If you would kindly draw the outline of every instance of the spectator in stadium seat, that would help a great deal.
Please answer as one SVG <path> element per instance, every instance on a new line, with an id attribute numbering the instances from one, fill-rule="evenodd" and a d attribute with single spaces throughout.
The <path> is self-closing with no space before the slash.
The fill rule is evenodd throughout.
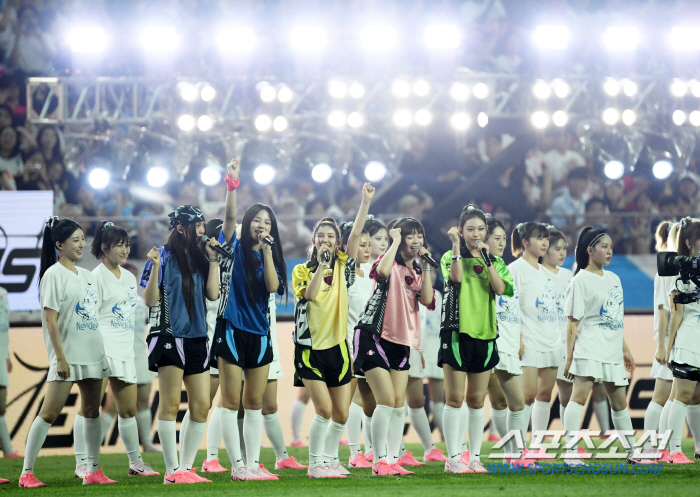
<path id="1" fill-rule="evenodd" d="M 37 133 L 36 140 L 45 157 L 50 161 L 63 161 L 63 154 L 61 150 L 61 142 L 60 142 L 58 130 L 55 126 L 48 125 L 41 128 Z"/>
<path id="2" fill-rule="evenodd" d="M 24 170 L 24 164 L 20 151 L 20 142 L 17 131 L 13 126 L 6 126 L 0 129 L 0 171 L 7 173 L 10 177 L 15 178 Z"/>
<path id="3" fill-rule="evenodd" d="M 12 126 L 13 122 L 13 117 L 11 108 L 4 104 L 0 104 L 0 128 L 3 128 L 7 126 Z"/>
<path id="4" fill-rule="evenodd" d="M 680 202 L 689 205 L 689 210 L 686 212 L 691 215 L 697 215 L 700 202 L 699 192 L 700 190 L 700 178 L 694 173 L 689 171 L 685 171 L 679 175 L 679 176 L 676 188 L 676 193 Z"/>
<path id="5" fill-rule="evenodd" d="M 47 173 L 47 165 L 46 160 L 41 151 L 37 149 L 31 149 L 24 153 L 24 164 L 22 172 L 16 178 L 17 190 L 51 190 L 52 188 Z"/>
<path id="6" fill-rule="evenodd" d="M 560 189 L 563 191 L 558 193 L 562 193 L 566 186 L 568 173 L 572 170 L 578 167 L 584 167 L 586 163 L 583 157 L 577 152 L 571 149 L 571 134 L 560 132 L 554 136 L 553 145 L 555 146 L 543 155 L 544 162 L 552 169 L 553 175 L 553 186 L 555 190 Z"/>
<path id="7" fill-rule="evenodd" d="M 589 178 L 589 173 L 586 168 L 580 167 L 574 169 L 567 174 L 567 191 L 561 195 L 554 199 L 550 212 L 551 216 L 552 224 L 560 230 L 568 234 L 572 235 L 578 232 L 578 228 L 584 220 L 582 216 L 570 217 L 577 214 L 585 214 L 586 201 L 584 194 L 588 186 Z"/>
<path id="8" fill-rule="evenodd" d="M 16 24 L 10 19 L 15 37 L 8 59 L 11 65 L 27 72 L 45 75 L 50 73 L 53 68 L 53 59 L 57 52 L 55 43 L 51 34 L 41 31 L 38 13 L 32 5 L 24 5 L 18 9 Z"/>

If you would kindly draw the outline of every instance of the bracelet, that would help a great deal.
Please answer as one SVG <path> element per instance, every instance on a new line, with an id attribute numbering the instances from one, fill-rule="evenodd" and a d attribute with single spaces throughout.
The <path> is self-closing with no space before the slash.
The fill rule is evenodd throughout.
<path id="1" fill-rule="evenodd" d="M 421 271 L 424 272 L 430 272 L 431 270 L 430 268 L 426 267 L 427 268 L 422 268 Z"/>
<path id="2" fill-rule="evenodd" d="M 324 267 L 329 269 L 332 267 L 327 263 L 320 263 L 320 265 L 324 266 Z"/>
<path id="3" fill-rule="evenodd" d="M 229 172 L 225 177 L 225 181 L 227 185 L 227 191 L 233 191 L 237 189 L 239 187 L 240 183 L 240 178 L 233 180 Z"/>
<path id="4" fill-rule="evenodd" d="M 459 254 L 452 256 L 452 260 L 457 261 L 462 259 L 462 256 Z"/>
<path id="5" fill-rule="evenodd" d="M 208 258 L 209 262 L 214 262 L 218 263 L 219 262 L 218 258 L 209 258 L 209 260 Z"/>

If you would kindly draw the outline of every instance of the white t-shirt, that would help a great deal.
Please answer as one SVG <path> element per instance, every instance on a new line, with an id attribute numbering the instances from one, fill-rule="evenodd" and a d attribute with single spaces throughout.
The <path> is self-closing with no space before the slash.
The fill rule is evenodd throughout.
<path id="1" fill-rule="evenodd" d="M 133 344 L 135 329 L 135 309 L 137 302 L 137 283 L 133 273 L 120 268 L 120 275 L 118 279 L 102 262 L 92 272 L 97 282 L 98 297 L 100 304 L 98 310 L 98 316 L 99 326 L 105 346 L 105 355 L 115 360 L 129 362 L 134 360 Z"/>
<path id="2" fill-rule="evenodd" d="M 567 291 L 574 273 L 567 268 L 559 267 L 558 273 L 554 273 L 545 268 L 552 275 L 557 311 L 560 332 L 564 351 L 566 350 L 566 332 L 568 319 L 565 312 L 566 298 Z"/>
<path id="3" fill-rule="evenodd" d="M 566 315 L 577 320 L 577 334 L 573 355 L 573 359 L 589 359 L 604 363 L 618 364 L 623 362 L 623 333 L 624 313 L 623 290 L 619 277 L 610 271 L 604 271 L 602 276 L 582 269 L 571 281 L 567 295 L 566 306 Z"/>
<path id="4" fill-rule="evenodd" d="M 521 333 L 522 325 L 520 315 L 520 297 L 518 289 L 514 284 L 514 297 L 496 296 L 496 311 L 498 330 L 497 346 L 498 350 L 513 356 L 519 357 Z"/>
<path id="5" fill-rule="evenodd" d="M 0 360 L 6 360 L 9 356 L 9 310 L 8 293 L 6 289 L 0 286 Z"/>
<path id="6" fill-rule="evenodd" d="M 525 348 L 541 352 L 551 352 L 560 349 L 561 340 L 552 273 L 539 264 L 537 270 L 523 259 L 519 258 L 508 266 L 513 277 L 514 285 L 519 290 L 519 298 L 520 316 L 522 325 L 521 332 L 522 340 Z"/>
<path id="7" fill-rule="evenodd" d="M 363 278 L 356 274 L 355 283 L 348 288 L 348 305 L 349 303 L 347 332 L 349 336 L 354 336 L 354 332 L 359 321 L 360 316 L 365 309 L 366 305 L 372 294 L 375 282 L 369 278 L 369 271 L 366 271 Z"/>
<path id="8" fill-rule="evenodd" d="M 49 365 L 57 364 L 56 356 L 49 336 L 44 309 L 48 308 L 58 313 L 57 325 L 60 335 L 62 347 L 67 363 L 74 365 L 91 365 L 101 363 L 105 357 L 102 335 L 99 331 L 98 318 L 99 303 L 97 281 L 94 275 L 84 268 L 76 267 L 78 275 L 58 263 L 54 263 L 45 273 L 40 284 L 40 294 L 42 325 L 46 349 L 48 353 Z"/>
<path id="9" fill-rule="evenodd" d="M 685 304 L 683 318 L 675 337 L 673 348 L 686 350 L 700 355 L 700 302 L 693 302 L 695 303 Z M 684 292 L 695 292 L 697 288 L 692 282 L 685 284 L 679 282 L 679 287 Z M 691 366 L 700 367 L 700 364 L 693 364 Z"/>
<path id="10" fill-rule="evenodd" d="M 654 341 L 658 344 L 659 330 L 659 306 L 662 306 L 663 310 L 668 312 L 670 309 L 670 292 L 668 289 L 672 283 L 674 290 L 676 277 L 662 277 L 656 272 L 654 279 L 654 299 L 653 303 L 654 309 Z M 668 343 L 669 334 L 667 329 L 666 332 L 666 346 Z M 673 280 L 670 282 L 667 280 Z"/>

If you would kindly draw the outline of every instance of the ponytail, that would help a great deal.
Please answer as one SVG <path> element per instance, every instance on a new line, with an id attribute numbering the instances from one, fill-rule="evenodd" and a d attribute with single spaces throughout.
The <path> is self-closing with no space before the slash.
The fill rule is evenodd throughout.
<path id="1" fill-rule="evenodd" d="M 95 233 L 91 247 L 91 253 L 97 260 L 104 258 L 105 254 L 105 250 L 108 250 L 121 243 L 130 246 L 130 238 L 128 232 L 120 226 L 115 225 L 110 221 L 101 221 L 95 229 Z M 106 248 L 102 249 L 103 244 Z"/>
<path id="2" fill-rule="evenodd" d="M 538 237 L 549 238 L 549 231 L 546 224 L 533 222 L 519 223 L 513 230 L 511 238 L 511 251 L 513 256 L 517 258 L 524 252 L 524 241 L 529 240 L 533 237 Z"/>
<path id="3" fill-rule="evenodd" d="M 39 282 L 47 270 L 58 261 L 58 257 L 56 243 L 62 243 L 72 236 L 75 231 L 82 228 L 75 220 L 66 218 L 60 221 L 57 216 L 53 216 L 48 219 L 45 226 L 42 242 Z"/>
<path id="4" fill-rule="evenodd" d="M 588 226 L 583 229 L 580 234 L 577 243 L 575 251 L 575 256 L 576 268 L 574 274 L 575 276 L 580 270 L 584 269 L 588 266 L 590 257 L 588 253 L 588 247 L 595 246 L 601 238 L 607 234 L 607 232 L 601 229 Z"/>
<path id="5" fill-rule="evenodd" d="M 671 221 L 665 220 L 658 224 L 655 234 L 656 246 L 657 252 L 667 249 L 668 240 L 671 227 Z"/>
<path id="6" fill-rule="evenodd" d="M 700 220 L 687 217 L 681 220 L 679 224 L 680 226 L 678 230 L 676 242 L 676 250 L 679 255 L 686 256 L 691 256 L 691 248 L 700 238 Z"/>
<path id="7" fill-rule="evenodd" d="M 667 250 L 673 252 L 677 251 L 676 241 L 677 243 L 678 232 L 680 228 L 680 223 L 675 222 L 670 225 L 668 236 L 666 243 Z"/>
<path id="8" fill-rule="evenodd" d="M 341 224 L 339 228 L 341 241 L 343 242 L 338 245 L 343 251 L 347 251 L 348 240 L 354 226 L 354 222 L 350 221 Z M 364 227 L 360 235 L 365 234 L 369 235 L 369 233 Z M 354 255 L 351 254 L 349 255 L 355 259 L 358 258 Z"/>

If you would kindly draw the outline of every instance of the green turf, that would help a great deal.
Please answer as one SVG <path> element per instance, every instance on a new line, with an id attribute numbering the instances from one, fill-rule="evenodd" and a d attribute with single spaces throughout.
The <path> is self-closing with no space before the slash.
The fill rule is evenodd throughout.
<path id="1" fill-rule="evenodd" d="M 445 475 L 442 463 L 433 463 L 416 468 L 414 476 L 377 478 L 370 476 L 370 469 L 353 470 L 354 474 L 343 480 L 308 480 L 305 470 L 283 470 L 279 481 L 231 482 L 228 473 L 204 474 L 214 482 L 210 484 L 164 486 L 162 477 L 130 477 L 126 475 L 126 456 L 122 454 L 102 455 L 100 462 L 108 476 L 119 481 L 118 485 L 83 487 L 80 480 L 73 478 L 74 457 L 39 457 L 36 466 L 36 475 L 49 486 L 37 489 L 19 489 L 17 484 L 22 465 L 22 459 L 0 459 L 0 476 L 10 479 L 11 483 L 0 486 L 0 495 L 16 492 L 46 495 L 125 495 L 130 497 L 195 495 L 219 495 L 230 493 L 237 497 L 252 496 L 356 497 L 385 496 L 410 497 L 441 497 L 454 495 L 558 497 L 623 495 L 627 497 L 646 496 L 677 496 L 689 497 L 700 494 L 700 464 L 674 466 L 663 463 L 660 475 L 495 475 L 487 474 Z M 143 458 L 158 471 L 163 472 L 165 467 L 160 453 L 146 453 Z M 262 449 L 261 460 L 269 470 L 274 467 L 274 452 L 270 449 Z M 308 462 L 308 448 L 292 448 L 288 451 L 302 463 Z M 684 440 L 684 452 L 692 458 L 693 440 Z M 485 443 L 482 461 L 486 461 L 493 443 Z M 408 445 L 417 457 L 422 457 L 422 448 L 418 445 Z M 341 460 L 347 462 L 349 452 L 347 447 L 340 447 Z M 225 451 L 221 450 L 221 465 L 229 464 Z M 196 461 L 199 466 L 206 454 L 201 450 Z"/>

